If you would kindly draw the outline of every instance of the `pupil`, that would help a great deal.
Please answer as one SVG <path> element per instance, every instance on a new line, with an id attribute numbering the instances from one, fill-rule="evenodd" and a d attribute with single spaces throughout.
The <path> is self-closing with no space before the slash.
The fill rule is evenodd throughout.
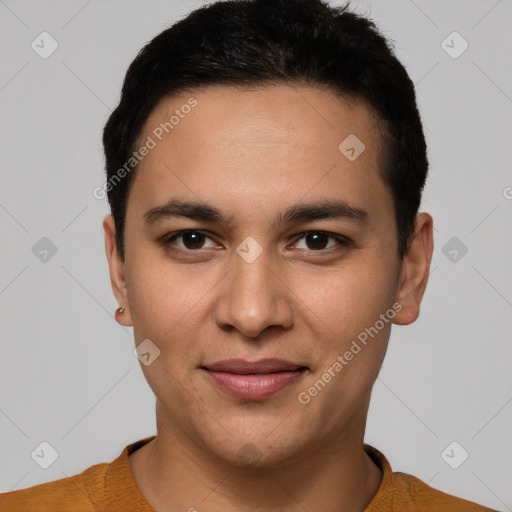
<path id="1" fill-rule="evenodd" d="M 313 248 L 319 249 L 325 248 L 326 244 L 325 242 L 327 238 L 324 234 L 318 233 L 311 233 L 307 235 L 306 236 L 306 241 L 311 240 L 313 240 Z M 324 242 L 323 244 L 321 240 L 323 236 L 324 238 Z M 320 239 L 320 243 L 318 243 L 319 241 L 319 237 Z"/>
<path id="2" fill-rule="evenodd" d="M 184 243 L 187 248 L 191 248 L 187 246 L 192 246 L 192 248 L 197 248 L 201 246 L 200 240 L 203 235 L 199 233 L 195 232 L 185 232 L 183 235 L 183 239 Z"/>

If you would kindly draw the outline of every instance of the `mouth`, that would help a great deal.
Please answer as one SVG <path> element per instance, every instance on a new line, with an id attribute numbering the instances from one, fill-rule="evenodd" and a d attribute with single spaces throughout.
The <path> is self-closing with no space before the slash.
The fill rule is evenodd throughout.
<path id="1" fill-rule="evenodd" d="M 237 359 L 231 359 L 199 367 L 209 375 L 213 382 L 230 395 L 240 399 L 251 400 L 257 400 L 269 397 L 297 382 L 308 368 L 282 359 L 264 359 L 253 362 Z"/>

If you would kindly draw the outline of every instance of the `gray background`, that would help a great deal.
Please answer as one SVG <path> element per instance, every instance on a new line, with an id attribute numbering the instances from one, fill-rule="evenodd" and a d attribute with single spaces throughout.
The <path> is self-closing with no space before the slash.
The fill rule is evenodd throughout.
<path id="1" fill-rule="evenodd" d="M 155 433 L 154 398 L 133 355 L 132 330 L 119 326 L 112 316 L 117 305 L 110 286 L 101 221 L 109 211 L 107 201 L 94 199 L 91 191 L 104 182 L 101 130 L 118 97 L 125 70 L 143 44 L 169 25 L 203 3 L 199 1 L 24 1 L 0 0 L 0 35 L 1 181 L 0 194 L 1 246 L 0 305 L 2 311 L 0 373 L 0 492 L 17 489 L 79 473 L 92 464 L 114 460 L 126 444 Z M 431 276 L 420 319 L 412 326 L 394 328 L 384 367 L 374 389 L 365 441 L 385 452 L 395 471 L 411 473 L 441 490 L 502 510 L 512 510 L 512 375 L 511 370 L 512 287 L 510 226 L 512 218 L 511 136 L 512 132 L 511 1 L 452 1 L 398 0 L 383 2 L 353 2 L 358 11 L 372 16 L 384 33 L 396 42 L 396 51 L 415 83 L 429 147 L 431 173 L 422 208 L 435 216 L 435 249 Z M 40 468 L 30 454 L 43 441 L 48 441 L 60 455 L 48 469 Z M 467 461 L 453 470 L 440 455 L 455 440 L 470 454 Z M 46 30 L 60 45 L 48 59 L 42 59 L 30 46 Z M 456 30 L 470 45 L 457 59 L 448 55 L 441 43 Z M 31 249 L 45 236 L 58 248 L 56 254 L 41 262 Z M 461 39 L 447 39 L 452 53 L 461 49 Z M 456 463 L 462 451 L 448 452 Z"/>

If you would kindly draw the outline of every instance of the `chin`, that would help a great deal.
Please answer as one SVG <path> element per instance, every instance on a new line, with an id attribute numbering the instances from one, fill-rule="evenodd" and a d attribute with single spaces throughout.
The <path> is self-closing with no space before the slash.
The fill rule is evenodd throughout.
<path id="1" fill-rule="evenodd" d="M 297 424 L 288 422 L 285 415 L 272 421 L 262 418 L 257 419 L 251 418 L 239 420 L 236 425 L 232 421 L 230 425 L 225 422 L 214 432 L 203 433 L 203 444 L 207 446 L 213 454 L 228 463 L 239 467 L 264 468 L 275 467 L 302 456 L 314 437 L 313 433 Z"/>

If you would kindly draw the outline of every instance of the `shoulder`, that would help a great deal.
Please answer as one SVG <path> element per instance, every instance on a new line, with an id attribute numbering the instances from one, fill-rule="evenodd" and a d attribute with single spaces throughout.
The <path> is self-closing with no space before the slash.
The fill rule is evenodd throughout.
<path id="1" fill-rule="evenodd" d="M 370 445 L 365 445 L 365 450 L 382 472 L 382 480 L 379 490 L 367 508 L 365 512 L 399 511 L 406 512 L 497 512 L 470 501 L 445 493 L 430 486 L 418 478 L 402 472 L 394 472 L 384 454 Z"/>
<path id="2" fill-rule="evenodd" d="M 28 488 L 0 494 L 0 511 L 5 512 L 90 512 L 97 512 L 97 508 L 89 493 L 90 485 L 102 481 L 110 464 L 102 463 L 90 467 L 80 474 L 33 486 Z"/>
<path id="3" fill-rule="evenodd" d="M 395 483 L 395 506 L 397 510 L 401 510 L 415 512 L 429 512 L 442 510 L 452 512 L 492 512 L 491 509 L 467 500 L 445 493 L 430 486 L 421 480 L 411 475 L 398 472 L 393 474 Z"/>
<path id="4" fill-rule="evenodd" d="M 128 456 L 135 451 L 155 438 L 154 435 L 126 446 L 115 460 L 109 463 L 103 462 L 89 467 L 79 474 L 16 491 L 0 494 L 0 512 L 97 512 L 101 510 L 142 510 L 152 512 L 152 509 L 138 489 L 132 477 L 128 461 Z"/>

